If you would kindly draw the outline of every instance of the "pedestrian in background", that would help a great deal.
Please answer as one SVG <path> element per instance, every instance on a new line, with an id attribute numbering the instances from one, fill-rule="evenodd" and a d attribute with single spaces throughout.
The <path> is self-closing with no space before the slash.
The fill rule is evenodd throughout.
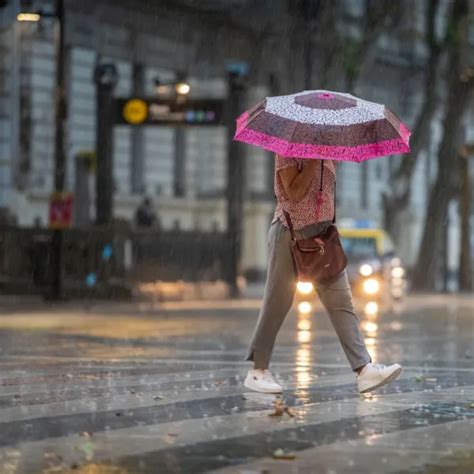
<path id="1" fill-rule="evenodd" d="M 135 223 L 137 227 L 146 228 L 160 227 L 158 218 L 154 209 L 150 198 L 145 197 L 140 205 L 137 209 L 135 215 Z"/>
<path id="2" fill-rule="evenodd" d="M 335 193 L 336 173 L 334 161 L 329 160 L 286 158 L 276 154 L 274 186 L 277 204 L 268 235 L 269 262 L 263 301 L 258 320 L 246 359 L 253 362 L 253 368 L 249 371 L 244 383 L 246 387 L 259 392 L 270 393 L 279 393 L 284 389 L 276 381 L 269 370 L 269 364 L 277 334 L 293 302 L 297 280 L 290 247 L 291 235 L 283 212 L 289 213 L 297 239 L 305 239 L 324 234 L 335 218 Z M 388 366 L 373 363 L 367 350 L 363 336 L 360 331 L 358 318 L 354 310 L 351 291 L 346 270 L 329 281 L 317 282 L 316 291 L 329 316 L 352 369 L 357 374 L 358 392 L 368 392 L 384 385 L 398 377 L 401 371 L 399 363 Z"/>

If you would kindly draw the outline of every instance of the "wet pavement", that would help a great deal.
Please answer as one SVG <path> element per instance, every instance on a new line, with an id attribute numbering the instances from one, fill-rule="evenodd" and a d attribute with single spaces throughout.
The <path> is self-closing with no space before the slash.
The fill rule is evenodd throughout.
<path id="1" fill-rule="evenodd" d="M 271 368 L 286 388 L 281 397 L 252 393 L 241 386 L 249 364 L 243 360 L 258 315 L 259 299 L 225 302 L 146 304 L 98 304 L 85 308 L 73 303 L 59 306 L 0 304 L 0 473 L 192 473 L 211 472 L 248 474 L 253 473 L 474 473 L 474 298 L 449 296 L 418 296 L 389 311 L 372 314 L 359 313 L 366 342 L 374 361 L 385 363 L 400 362 L 405 368 L 399 381 L 363 397 L 357 393 L 355 380 L 328 319 L 316 302 L 313 308 L 295 305 L 279 334 Z"/>

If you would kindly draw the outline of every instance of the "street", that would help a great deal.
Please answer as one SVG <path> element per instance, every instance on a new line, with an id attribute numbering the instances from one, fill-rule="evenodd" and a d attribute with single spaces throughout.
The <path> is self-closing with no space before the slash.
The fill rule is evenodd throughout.
<path id="1" fill-rule="evenodd" d="M 474 23 L 474 0 L 271 0 L 94 0 L 0 0 L 0 474 L 193 474 L 384 473 L 474 474 Z M 265 369 L 273 345 L 270 372 L 253 370 L 246 356 L 254 350 L 257 368 Z M 294 302 L 275 340 L 296 285 Z M 361 331 L 357 327 L 350 301 L 354 301 Z M 265 306 L 254 336 L 265 290 Z"/>
<path id="2" fill-rule="evenodd" d="M 366 342 L 374 361 L 384 363 L 400 362 L 405 367 L 399 380 L 365 397 L 357 393 L 354 374 L 350 370 L 326 315 L 318 305 L 309 315 L 298 312 L 297 307 L 288 315 L 275 346 L 272 369 L 286 389 L 281 397 L 247 392 L 242 383 L 249 363 L 242 360 L 258 314 L 259 298 L 217 302 L 172 302 L 160 304 L 102 303 L 86 308 L 77 302 L 54 306 L 1 304 L 0 322 L 0 470 L 1 474 L 46 472 L 121 473 L 175 473 L 190 472 L 255 473 L 262 472 L 383 473 L 389 472 L 474 473 L 474 304 L 472 298 L 450 295 L 409 297 L 404 305 L 391 313 L 360 316 Z"/>

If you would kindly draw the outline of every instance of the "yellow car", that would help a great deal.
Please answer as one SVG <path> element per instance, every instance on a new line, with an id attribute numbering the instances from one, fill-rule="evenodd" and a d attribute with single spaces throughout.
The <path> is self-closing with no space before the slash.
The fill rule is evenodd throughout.
<path id="1" fill-rule="evenodd" d="M 396 254 L 394 246 L 389 236 L 382 228 L 360 228 L 340 227 L 338 229 L 341 236 L 342 243 L 348 259 L 347 271 L 353 294 L 358 301 L 364 303 L 368 309 L 377 310 L 380 305 L 390 305 L 395 300 L 401 300 L 406 292 L 406 285 L 405 270 Z M 313 287 L 311 283 L 303 282 L 297 282 L 297 301 L 303 300 L 313 292 Z"/>

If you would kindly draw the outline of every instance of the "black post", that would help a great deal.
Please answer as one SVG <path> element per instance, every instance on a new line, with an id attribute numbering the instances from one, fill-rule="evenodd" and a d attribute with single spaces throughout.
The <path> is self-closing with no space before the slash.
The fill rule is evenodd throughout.
<path id="1" fill-rule="evenodd" d="M 131 167 L 131 193 L 143 194 L 145 189 L 144 180 L 144 127 L 136 126 L 131 129 L 131 148 L 132 152 Z M 133 63 L 133 79 L 132 79 L 133 95 L 137 97 L 143 96 L 145 91 L 145 66 L 141 63 Z"/>
<path id="2" fill-rule="evenodd" d="M 234 72 L 230 72 L 228 76 L 228 97 L 226 107 L 226 122 L 228 138 L 227 183 L 227 228 L 229 248 L 227 280 L 230 292 L 230 297 L 235 298 L 240 296 L 239 288 L 237 282 L 241 252 L 241 248 L 243 213 L 244 175 L 244 155 L 242 143 L 232 141 L 235 131 L 235 120 L 239 114 L 243 112 L 244 99 L 245 93 L 245 79 L 242 74 Z"/>
<path id="3" fill-rule="evenodd" d="M 94 78 L 97 88 L 97 110 L 96 143 L 97 164 L 96 185 L 96 221 L 97 225 L 107 225 L 111 224 L 113 216 L 113 137 L 114 105 L 113 92 L 118 80 L 118 76 L 116 68 L 114 64 L 98 64 L 95 69 Z"/>
<path id="4" fill-rule="evenodd" d="M 174 197 L 182 197 L 186 196 L 186 158 L 187 160 L 186 151 L 186 132 L 184 127 L 179 126 L 175 128 L 175 145 L 173 179 Z M 187 74 L 183 71 L 179 71 L 176 75 L 177 82 L 187 82 Z M 177 103 L 185 104 L 187 100 L 187 95 L 180 95 L 176 93 L 176 99 Z"/>
<path id="5" fill-rule="evenodd" d="M 56 55 L 56 84 L 55 107 L 55 137 L 54 160 L 54 191 L 61 194 L 64 190 L 66 160 L 64 146 L 64 141 L 65 123 L 67 118 L 67 114 L 64 81 L 65 71 L 65 47 L 64 40 L 65 36 L 64 5 L 63 0 L 56 0 L 56 23 L 57 33 L 56 42 L 57 46 Z M 52 236 L 50 252 L 51 252 L 50 263 L 51 287 L 49 297 L 53 300 L 59 300 L 62 296 L 62 259 L 63 233 L 61 229 L 55 229 Z"/>
<path id="6" fill-rule="evenodd" d="M 186 144 L 185 129 L 182 127 L 175 127 L 175 145 L 173 177 L 174 181 L 174 197 L 184 197 L 186 194 L 185 169 L 186 165 Z"/>

